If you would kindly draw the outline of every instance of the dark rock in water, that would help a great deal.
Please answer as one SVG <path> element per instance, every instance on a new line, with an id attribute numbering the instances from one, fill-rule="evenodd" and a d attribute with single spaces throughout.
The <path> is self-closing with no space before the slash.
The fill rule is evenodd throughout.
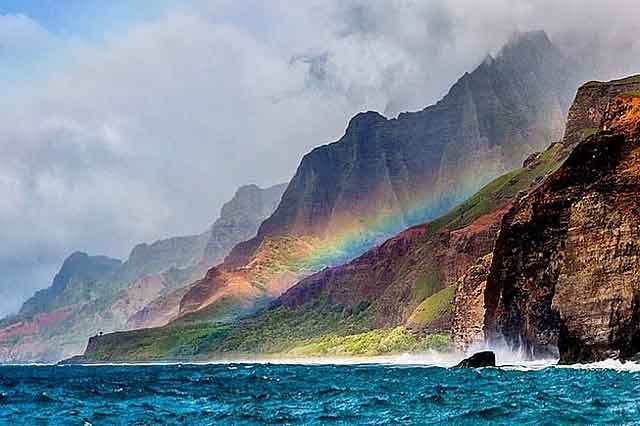
<path id="1" fill-rule="evenodd" d="M 491 351 L 481 351 L 483 352 L 478 352 L 467 358 L 463 360 L 454 367 L 456 368 L 471 368 L 492 367 L 496 367 L 496 360 L 495 353 Z"/>

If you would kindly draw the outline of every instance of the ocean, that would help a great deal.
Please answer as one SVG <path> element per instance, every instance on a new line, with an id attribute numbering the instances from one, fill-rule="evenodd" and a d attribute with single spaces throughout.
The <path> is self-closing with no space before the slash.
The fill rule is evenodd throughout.
<path id="1" fill-rule="evenodd" d="M 0 366 L 0 424 L 13 425 L 353 425 L 471 425 L 494 424 L 517 425 L 640 424 L 640 373 L 628 367 L 616 368 L 503 367 L 465 370 L 404 363 L 376 364 L 249 364 L 58 366 Z"/>

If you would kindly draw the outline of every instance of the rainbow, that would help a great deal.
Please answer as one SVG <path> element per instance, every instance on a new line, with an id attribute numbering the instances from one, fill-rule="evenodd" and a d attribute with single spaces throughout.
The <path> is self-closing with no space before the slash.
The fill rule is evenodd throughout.
<path id="1" fill-rule="evenodd" d="M 478 171 L 468 171 L 460 178 L 457 190 L 449 199 L 449 203 L 443 202 L 441 197 L 434 197 L 432 192 L 422 194 L 412 201 L 405 211 L 375 211 L 367 215 L 347 218 L 342 225 L 333 226 L 326 236 L 317 241 L 310 252 L 291 260 L 292 269 L 298 270 L 302 269 L 312 272 L 325 268 L 345 263 L 361 255 L 368 250 L 410 227 L 424 223 L 446 213 L 450 208 L 468 198 L 499 174 L 494 167 L 493 173 L 483 173 L 479 176 Z"/>

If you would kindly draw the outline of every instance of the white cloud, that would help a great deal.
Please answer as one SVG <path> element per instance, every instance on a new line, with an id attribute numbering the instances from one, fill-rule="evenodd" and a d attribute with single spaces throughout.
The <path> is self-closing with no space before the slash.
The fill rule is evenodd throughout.
<path id="1" fill-rule="evenodd" d="M 12 71 L 0 81 L 4 95 L 0 100 L 0 269 L 0 294 L 16 294 L 16 298 L 0 306 L 0 313 L 18 307 L 18 301 L 37 287 L 45 287 L 65 255 L 76 249 L 123 257 L 134 243 L 166 236 L 203 230 L 238 185 L 251 182 L 265 185 L 285 180 L 293 174 L 301 156 L 315 146 L 338 139 L 351 115 L 363 109 L 375 109 L 393 115 L 400 111 L 420 108 L 438 99 L 461 74 L 477 65 L 488 51 L 495 51 L 514 30 L 544 29 L 581 59 L 590 58 L 602 78 L 623 74 L 640 66 L 637 0 L 621 0 L 603 10 L 599 0 L 567 1 L 486 0 L 481 7 L 473 0 L 409 1 L 242 1 L 190 1 L 167 11 L 161 18 L 136 24 L 126 32 L 99 41 L 69 40 L 49 33 L 36 22 L 22 15 L 0 15 L 0 64 Z"/>

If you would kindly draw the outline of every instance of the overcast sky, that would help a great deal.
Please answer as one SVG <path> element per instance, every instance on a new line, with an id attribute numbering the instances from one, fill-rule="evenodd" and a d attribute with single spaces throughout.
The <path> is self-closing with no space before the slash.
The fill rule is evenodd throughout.
<path id="1" fill-rule="evenodd" d="M 640 71 L 640 3 L 636 0 L 603 1 L 585 0 L 435 0 L 431 1 L 311 0 L 130 1 L 126 0 L 0 0 L 0 265 L 0 315 L 14 311 L 36 289 L 48 286 L 65 256 L 76 250 L 124 258 L 135 243 L 175 235 L 202 232 L 215 219 L 221 206 L 240 184 L 255 183 L 264 186 L 289 180 L 304 152 L 340 137 L 350 116 L 362 110 L 377 110 L 389 116 L 421 108 L 439 99 L 463 72 L 472 70 L 487 53 L 495 52 L 515 30 L 545 29 L 555 43 L 593 66 L 593 78 L 604 79 Z"/>

